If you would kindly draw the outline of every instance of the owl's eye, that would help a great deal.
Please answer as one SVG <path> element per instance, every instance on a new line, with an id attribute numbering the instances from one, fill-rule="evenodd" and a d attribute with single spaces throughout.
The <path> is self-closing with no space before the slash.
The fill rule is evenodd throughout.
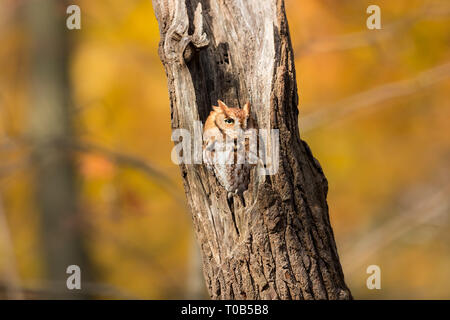
<path id="1" fill-rule="evenodd" d="M 233 124 L 234 122 L 234 120 L 230 118 L 227 118 L 223 121 L 228 124 Z"/>

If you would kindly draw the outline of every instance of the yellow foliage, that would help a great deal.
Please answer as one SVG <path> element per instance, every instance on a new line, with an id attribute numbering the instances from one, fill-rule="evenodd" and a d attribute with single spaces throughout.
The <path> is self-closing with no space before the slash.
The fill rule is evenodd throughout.
<path id="1" fill-rule="evenodd" d="M 440 190 L 448 181 L 450 142 L 449 122 L 450 116 L 450 84 L 448 77 L 429 86 L 418 86 L 414 92 L 377 101 L 366 106 L 356 103 L 354 110 L 338 117 L 349 98 L 372 89 L 415 77 L 422 72 L 450 62 L 449 38 L 450 22 L 439 10 L 428 16 L 423 12 L 425 5 L 448 6 L 445 1 L 376 1 L 382 10 L 382 31 L 369 31 L 366 27 L 366 9 L 371 1 L 285 0 L 295 55 L 300 101 L 300 118 L 317 113 L 336 115 L 325 123 L 319 118 L 316 126 L 301 131 L 302 138 L 308 142 L 315 156 L 320 162 L 328 179 L 330 216 L 341 258 L 356 271 L 345 274 L 355 298 L 450 298 L 448 220 L 421 224 L 378 249 L 357 266 L 346 260 L 377 228 L 388 224 L 394 218 L 410 211 L 404 203 L 413 205 L 427 195 L 423 190 Z M 170 108 L 165 74 L 157 54 L 159 38 L 158 26 L 149 0 L 115 1 L 79 0 L 83 15 L 82 30 L 76 34 L 70 66 L 71 88 L 75 109 L 72 116 L 77 141 L 91 143 L 132 156 L 158 169 L 174 183 L 173 190 L 184 196 L 179 170 L 170 160 L 171 143 Z M 188 208 L 178 202 L 147 172 L 117 162 L 105 155 L 81 152 L 75 155 L 80 209 L 86 222 L 85 230 L 89 253 L 100 282 L 109 284 L 130 297 L 163 299 L 184 297 L 190 272 L 192 228 Z M 33 164 L 29 163 L 6 177 L 1 176 L 1 166 L 11 161 L 8 155 L 0 149 L 0 191 L 12 236 L 19 274 L 25 285 L 45 276 L 45 265 L 41 250 L 39 213 L 33 198 Z M 30 40 L 22 22 L 17 17 L 0 26 L 0 148 L 7 139 L 27 139 L 27 112 L 34 106 L 29 100 L 27 47 Z M 382 272 L 382 291 L 371 291 L 366 288 L 366 267 L 372 264 L 380 265 Z M 2 255 L 4 249 L 0 243 L 0 281 L 6 277 L 6 260 Z M 30 150 L 19 144 L 20 158 L 27 158 Z"/>

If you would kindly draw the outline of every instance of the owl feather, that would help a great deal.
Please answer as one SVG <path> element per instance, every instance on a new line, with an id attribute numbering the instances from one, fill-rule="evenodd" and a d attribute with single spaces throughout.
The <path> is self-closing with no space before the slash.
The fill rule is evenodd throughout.
<path id="1" fill-rule="evenodd" d="M 250 171 L 253 165 L 247 160 L 256 155 L 250 155 L 249 139 L 247 139 L 251 129 L 251 123 L 250 119 L 251 111 L 251 107 L 248 101 L 243 108 L 229 107 L 219 99 L 218 106 L 213 106 L 204 126 L 203 158 L 207 168 L 213 171 L 220 184 L 228 191 L 229 195 L 234 194 L 242 194 L 248 187 L 250 176 Z"/>

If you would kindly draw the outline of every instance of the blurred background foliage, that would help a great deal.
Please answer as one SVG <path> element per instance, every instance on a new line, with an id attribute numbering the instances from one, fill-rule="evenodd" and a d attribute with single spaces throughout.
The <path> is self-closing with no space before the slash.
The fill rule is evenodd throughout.
<path id="1" fill-rule="evenodd" d="M 361 0 L 285 0 L 295 56 L 300 99 L 300 131 L 323 167 L 329 182 L 330 215 L 346 279 L 355 299 L 386 299 L 450 298 L 449 172 L 450 156 L 449 118 L 450 114 L 450 2 L 435 0 L 365 1 Z M 207 297 L 202 281 L 199 261 L 178 169 L 169 159 L 172 150 L 169 103 L 164 70 L 157 54 L 159 33 L 150 0 L 104 1 L 77 0 L 82 12 L 82 30 L 64 31 L 64 37 L 69 37 L 66 96 L 70 98 L 66 118 L 70 124 L 68 142 L 57 147 L 71 157 L 73 185 L 74 219 L 66 221 L 69 230 L 82 240 L 83 257 L 82 270 L 84 292 L 88 297 L 164 299 Z M 45 221 L 39 192 L 49 186 L 37 157 L 36 131 L 31 130 L 36 112 L 34 87 L 45 80 L 32 81 L 39 64 L 32 46 L 34 35 L 27 20 L 43 2 L 53 2 L 61 23 L 56 27 L 64 29 L 67 3 L 53 0 L 2 0 L 0 10 L 0 298 L 68 297 L 64 276 L 53 277 L 46 246 L 59 239 L 43 240 L 51 231 Z M 366 9 L 371 3 L 381 6 L 382 30 L 368 30 Z M 381 290 L 368 290 L 366 268 L 374 264 L 381 267 Z M 59 248 L 61 261 L 68 255 L 67 248 Z"/>

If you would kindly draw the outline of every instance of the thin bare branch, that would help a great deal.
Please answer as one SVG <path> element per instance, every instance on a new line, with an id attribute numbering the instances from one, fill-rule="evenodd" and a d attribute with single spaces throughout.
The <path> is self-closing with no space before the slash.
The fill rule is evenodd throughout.
<path id="1" fill-rule="evenodd" d="M 420 226 L 442 217 L 449 215 L 449 203 L 448 199 L 449 193 L 449 186 L 444 187 L 430 196 L 427 195 L 425 199 L 416 204 L 408 210 L 399 214 L 371 232 L 366 235 L 360 240 L 356 241 L 357 245 L 352 248 L 350 252 L 344 252 L 343 257 L 345 257 L 343 264 L 344 264 L 346 272 L 351 273 L 357 270 L 365 262 L 371 257 L 382 249 L 387 247 L 404 235 Z"/>
<path id="2" fill-rule="evenodd" d="M 392 38 L 408 30 L 415 24 L 421 21 L 428 20 L 434 20 L 442 18 L 447 19 L 450 14 L 450 6 L 439 4 L 426 4 L 419 10 L 409 16 L 387 25 L 380 30 L 375 31 L 365 31 L 345 34 L 343 35 L 310 41 L 295 48 L 296 57 L 303 57 L 315 54 L 332 52 L 343 51 L 360 47 L 368 46 L 385 39 Z"/>
<path id="3" fill-rule="evenodd" d="M 358 111 L 391 99 L 410 95 L 435 84 L 450 78 L 450 62 L 438 66 L 427 70 L 413 78 L 396 82 L 385 84 L 351 96 L 335 103 L 324 104 L 319 106 L 310 106 L 309 109 L 320 109 L 317 111 L 300 117 L 300 122 L 301 132 L 304 132 L 321 127 L 331 122 L 334 122 Z"/>
<path id="4" fill-rule="evenodd" d="M 160 187 L 174 198 L 180 205 L 185 206 L 185 200 L 181 197 L 180 192 L 177 192 L 178 186 L 164 173 L 153 165 L 148 162 L 131 155 L 108 149 L 102 146 L 84 142 L 76 142 L 69 145 L 75 150 L 86 153 L 96 153 L 115 163 L 137 169 L 145 173 L 158 183 Z"/>

